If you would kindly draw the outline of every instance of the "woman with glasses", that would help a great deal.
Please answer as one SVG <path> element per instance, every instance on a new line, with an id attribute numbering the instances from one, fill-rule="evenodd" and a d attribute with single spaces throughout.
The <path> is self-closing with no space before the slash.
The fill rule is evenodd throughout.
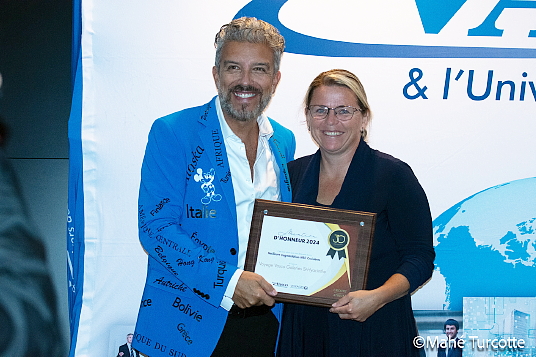
<path id="1" fill-rule="evenodd" d="M 337 69 L 319 74 L 310 85 L 305 98 L 305 111 L 308 128 L 319 149 L 315 154 L 301 158 L 289 163 L 294 202 L 343 209 L 377 213 L 366 290 L 351 292 L 328 308 L 291 304 L 285 304 L 278 353 L 280 357 L 305 356 L 359 356 L 364 357 L 387 356 L 419 356 L 419 351 L 412 343 L 418 332 L 412 310 L 410 294 L 423 284 L 431 277 L 435 255 L 432 240 L 432 222 L 428 203 L 425 193 L 408 165 L 392 156 L 373 149 L 365 142 L 371 113 L 363 86 L 357 77 L 349 71 Z"/>

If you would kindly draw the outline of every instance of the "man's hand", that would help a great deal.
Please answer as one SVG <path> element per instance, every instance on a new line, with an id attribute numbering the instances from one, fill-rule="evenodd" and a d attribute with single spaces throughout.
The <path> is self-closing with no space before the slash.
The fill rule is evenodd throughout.
<path id="1" fill-rule="evenodd" d="M 265 305 L 272 306 L 275 302 L 274 298 L 277 294 L 277 292 L 270 283 L 269 283 L 260 275 L 252 272 L 244 271 L 241 275 L 236 286 L 233 297 L 232 299 L 237 306 L 241 308 L 245 308 L 253 306 Z"/>

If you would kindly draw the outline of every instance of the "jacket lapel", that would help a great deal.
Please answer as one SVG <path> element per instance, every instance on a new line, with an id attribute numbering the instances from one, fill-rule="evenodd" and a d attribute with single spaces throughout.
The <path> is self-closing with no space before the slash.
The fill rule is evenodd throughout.
<path id="1" fill-rule="evenodd" d="M 215 96 L 204 108 L 198 120 L 202 127 L 199 131 L 199 136 L 204 148 L 207 150 L 210 166 L 205 169 L 209 170 L 213 168 L 215 172 L 215 186 L 219 188 L 224 200 L 227 202 L 230 213 L 236 223 L 236 207 L 234 193 L 231 176 L 226 150 L 215 106 Z"/>
<path id="2" fill-rule="evenodd" d="M 371 150 L 368 144 L 362 138 L 353 157 L 342 185 L 339 193 L 333 203 L 333 207 L 346 207 L 353 210 L 365 210 L 369 203 L 371 196 L 372 198 L 371 189 L 373 186 L 373 178 L 370 174 L 372 168 L 372 164 L 369 159 Z"/>
<path id="3" fill-rule="evenodd" d="M 269 140 L 270 145 L 272 152 L 274 156 L 280 172 L 279 179 L 281 198 L 282 202 L 292 202 L 292 194 L 290 182 L 290 178 L 286 164 L 288 159 L 285 154 L 280 148 L 280 144 L 275 132 Z"/>

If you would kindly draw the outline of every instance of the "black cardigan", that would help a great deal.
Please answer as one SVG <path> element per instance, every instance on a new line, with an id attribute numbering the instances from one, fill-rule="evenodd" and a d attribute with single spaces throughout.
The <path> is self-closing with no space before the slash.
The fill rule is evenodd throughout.
<path id="1" fill-rule="evenodd" d="M 431 277 L 435 255 L 433 245 L 432 222 L 427 197 L 409 165 L 387 154 L 372 149 L 362 139 L 355 153 L 340 191 L 330 207 L 377 213 L 377 217 L 367 285 L 367 289 L 379 288 L 393 273 L 399 273 L 405 276 L 410 284 L 411 293 Z M 288 164 L 293 192 L 293 202 L 315 205 L 318 191 L 318 183 L 321 154 L 319 149 L 315 154 L 298 159 Z"/>

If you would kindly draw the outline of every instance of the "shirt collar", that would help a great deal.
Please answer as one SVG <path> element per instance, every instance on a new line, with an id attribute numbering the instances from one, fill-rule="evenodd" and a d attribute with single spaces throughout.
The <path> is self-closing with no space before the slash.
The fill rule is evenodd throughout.
<path id="1" fill-rule="evenodd" d="M 217 96 L 215 101 L 216 105 L 217 116 L 222 130 L 222 134 L 225 139 L 232 137 L 237 137 L 227 123 L 223 114 L 220 103 L 219 96 Z M 267 116 L 263 113 L 257 118 L 257 122 L 259 127 L 259 136 L 268 139 L 273 135 L 273 128 Z"/>

